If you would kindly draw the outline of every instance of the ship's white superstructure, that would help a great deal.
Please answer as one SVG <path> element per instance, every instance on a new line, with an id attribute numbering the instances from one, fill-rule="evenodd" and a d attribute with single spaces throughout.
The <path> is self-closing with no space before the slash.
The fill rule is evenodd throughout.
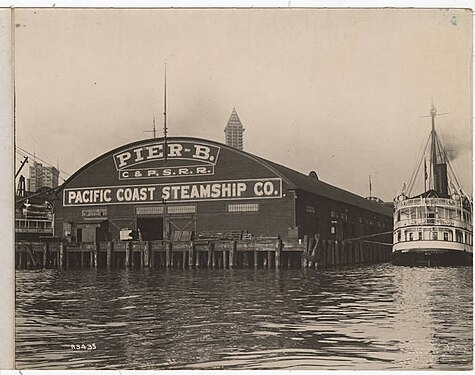
<path id="1" fill-rule="evenodd" d="M 406 196 L 405 188 L 395 200 L 394 205 L 393 264 L 419 265 L 442 265 L 471 264 L 473 247 L 472 208 L 472 201 L 464 192 L 447 157 L 447 153 L 440 141 L 435 130 L 435 118 L 438 114 L 433 106 L 430 115 L 432 119 L 432 130 L 415 172 L 412 177 L 409 184 L 409 192 Z M 411 197 L 410 192 L 420 173 L 424 182 L 424 193 Z"/>

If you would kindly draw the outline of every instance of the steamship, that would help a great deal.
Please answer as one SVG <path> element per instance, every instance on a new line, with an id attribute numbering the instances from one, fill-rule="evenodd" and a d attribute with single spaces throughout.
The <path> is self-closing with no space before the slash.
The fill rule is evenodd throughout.
<path id="1" fill-rule="evenodd" d="M 471 198 L 464 192 L 451 164 L 446 150 L 440 140 L 435 129 L 436 108 L 432 105 L 430 114 L 432 129 L 408 185 L 404 185 L 401 193 L 394 199 L 394 221 L 392 257 L 393 264 L 400 265 L 424 265 L 428 266 L 449 265 L 471 265 L 473 248 L 472 213 L 473 203 Z M 416 195 L 410 195 L 417 181 L 424 186 L 423 192 Z"/>

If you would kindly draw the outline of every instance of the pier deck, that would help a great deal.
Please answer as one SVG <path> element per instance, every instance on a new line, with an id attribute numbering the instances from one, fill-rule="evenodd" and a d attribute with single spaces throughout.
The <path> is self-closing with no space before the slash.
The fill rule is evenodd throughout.
<path id="1" fill-rule="evenodd" d="M 306 238 L 302 241 L 283 241 L 278 238 L 264 238 L 253 240 L 217 240 L 171 241 L 166 240 L 152 241 L 114 241 L 91 243 L 41 242 L 17 242 L 15 248 L 17 269 L 26 268 L 111 267 L 148 267 L 153 268 L 157 267 L 190 269 L 195 268 L 295 268 L 299 267 L 320 268 L 368 263 L 383 263 L 390 261 L 391 245 L 361 241 L 343 241 L 321 240 L 317 238 Z"/>

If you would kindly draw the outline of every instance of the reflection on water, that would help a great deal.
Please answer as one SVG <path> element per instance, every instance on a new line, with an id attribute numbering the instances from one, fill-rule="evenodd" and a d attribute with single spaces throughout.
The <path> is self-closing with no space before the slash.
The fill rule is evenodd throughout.
<path id="1" fill-rule="evenodd" d="M 419 268 L 397 267 L 388 264 L 332 270 L 147 270 L 71 270 L 17 271 L 16 341 L 17 369 L 43 369 L 99 368 L 104 369 L 419 369 L 472 369 L 472 268 Z M 82 350 L 71 349 L 71 345 L 85 345 Z M 87 351 L 87 344 L 95 345 L 96 349 Z"/>

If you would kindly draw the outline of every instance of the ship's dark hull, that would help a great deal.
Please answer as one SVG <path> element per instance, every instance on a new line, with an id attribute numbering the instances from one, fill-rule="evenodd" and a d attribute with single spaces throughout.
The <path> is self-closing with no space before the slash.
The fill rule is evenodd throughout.
<path id="1" fill-rule="evenodd" d="M 400 251 L 393 252 L 391 261 L 394 265 L 413 266 L 448 266 L 473 265 L 472 252 L 428 249 L 423 250 L 414 250 L 404 252 Z"/>

